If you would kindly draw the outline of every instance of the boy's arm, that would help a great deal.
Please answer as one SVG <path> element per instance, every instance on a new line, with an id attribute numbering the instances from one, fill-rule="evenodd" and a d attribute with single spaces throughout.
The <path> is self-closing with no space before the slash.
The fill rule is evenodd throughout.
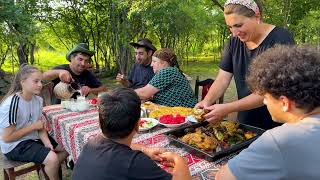
<path id="1" fill-rule="evenodd" d="M 10 125 L 9 127 L 5 128 L 4 128 L 2 137 L 3 141 L 7 143 L 16 141 L 20 139 L 31 132 L 36 130 L 40 130 L 44 128 L 44 123 L 41 119 L 41 121 L 37 121 L 31 124 L 19 129 L 16 128 L 16 125 Z"/>
<path id="2" fill-rule="evenodd" d="M 54 149 L 49 139 L 47 131 L 44 129 L 42 129 L 38 131 L 39 135 L 39 137 L 43 143 L 45 147 L 47 147 L 51 149 L 51 150 L 55 150 Z"/>

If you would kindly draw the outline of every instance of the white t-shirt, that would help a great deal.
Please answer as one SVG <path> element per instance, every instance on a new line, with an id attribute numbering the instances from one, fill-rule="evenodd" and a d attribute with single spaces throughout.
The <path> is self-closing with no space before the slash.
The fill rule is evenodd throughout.
<path id="1" fill-rule="evenodd" d="M 16 125 L 16 128 L 19 129 L 24 127 L 40 119 L 42 114 L 43 101 L 41 97 L 37 96 L 33 96 L 31 100 L 29 101 L 24 100 L 18 93 L 8 97 L 0 106 L 0 145 L 2 153 L 6 154 L 12 150 L 22 141 L 30 139 L 39 139 L 38 131 L 34 131 L 30 133 L 18 140 L 10 143 L 6 143 L 2 140 L 3 130 L 11 125 Z"/>
<path id="2" fill-rule="evenodd" d="M 306 179 L 311 180 L 315 179 L 320 180 L 320 115 L 316 116 L 308 117 L 295 124 L 289 124 L 287 123 L 267 131 L 247 148 L 238 155 L 229 161 L 228 165 L 233 175 L 238 179 L 251 180 L 251 179 L 256 180 L 286 179 L 290 180 L 299 179 Z"/>

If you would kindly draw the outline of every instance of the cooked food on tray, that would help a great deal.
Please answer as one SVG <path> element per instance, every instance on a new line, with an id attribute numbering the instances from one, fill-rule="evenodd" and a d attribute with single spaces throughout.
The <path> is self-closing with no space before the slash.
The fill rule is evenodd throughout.
<path id="1" fill-rule="evenodd" d="M 192 108 L 180 107 L 170 107 L 162 106 L 157 109 L 152 111 L 151 112 L 149 116 L 150 117 L 154 118 L 158 118 L 164 115 L 176 115 L 187 116 L 192 115 Z"/>
<path id="2" fill-rule="evenodd" d="M 257 135 L 255 132 L 248 131 L 246 132 L 239 128 L 239 123 L 234 121 L 223 121 L 217 124 L 209 124 L 204 127 L 199 127 L 195 129 L 186 129 L 187 134 L 180 138 L 184 142 L 205 151 L 217 151 L 228 148 L 233 145 L 240 143 L 248 139 L 250 139 Z"/>
<path id="3" fill-rule="evenodd" d="M 182 141 L 186 143 L 197 147 L 205 151 L 211 151 L 215 149 L 217 147 L 218 143 L 217 139 L 213 136 L 209 136 L 201 131 L 200 129 L 196 129 L 196 132 L 187 134 L 181 138 Z"/>

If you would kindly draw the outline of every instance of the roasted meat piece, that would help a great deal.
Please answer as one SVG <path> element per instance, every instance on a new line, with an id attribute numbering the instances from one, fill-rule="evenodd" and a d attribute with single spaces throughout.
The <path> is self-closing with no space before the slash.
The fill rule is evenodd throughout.
<path id="1" fill-rule="evenodd" d="M 186 143 L 194 146 L 205 151 L 211 151 L 216 148 L 217 144 L 218 144 L 217 140 L 213 137 L 211 137 L 201 132 L 201 130 L 197 129 L 196 132 L 187 134 L 182 137 L 181 140 Z"/>

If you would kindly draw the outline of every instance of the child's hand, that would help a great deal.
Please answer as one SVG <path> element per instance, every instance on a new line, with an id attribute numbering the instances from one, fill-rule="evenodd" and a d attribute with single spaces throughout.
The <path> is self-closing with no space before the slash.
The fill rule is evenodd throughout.
<path id="1" fill-rule="evenodd" d="M 32 124 L 34 129 L 36 130 L 40 130 L 44 129 L 45 122 L 43 120 L 39 120 L 37 121 Z"/>
<path id="2" fill-rule="evenodd" d="M 48 143 L 44 143 L 44 146 L 50 148 L 52 152 L 53 150 L 54 152 L 54 149 L 51 143 L 50 142 Z"/>
<path id="3" fill-rule="evenodd" d="M 124 81 L 125 80 L 125 76 L 122 74 L 118 73 L 116 77 L 116 80 L 119 81 Z"/>
<path id="4" fill-rule="evenodd" d="M 180 162 L 178 161 L 185 163 L 186 163 L 184 159 L 176 153 L 172 152 L 166 152 L 159 155 L 162 158 L 163 162 L 164 163 L 173 167 L 175 163 L 176 164 Z"/>
<path id="5" fill-rule="evenodd" d="M 145 148 L 144 151 L 144 153 L 148 156 L 153 160 L 158 161 L 162 161 L 161 157 L 159 156 L 160 154 L 165 152 L 165 149 L 159 148 Z"/>

